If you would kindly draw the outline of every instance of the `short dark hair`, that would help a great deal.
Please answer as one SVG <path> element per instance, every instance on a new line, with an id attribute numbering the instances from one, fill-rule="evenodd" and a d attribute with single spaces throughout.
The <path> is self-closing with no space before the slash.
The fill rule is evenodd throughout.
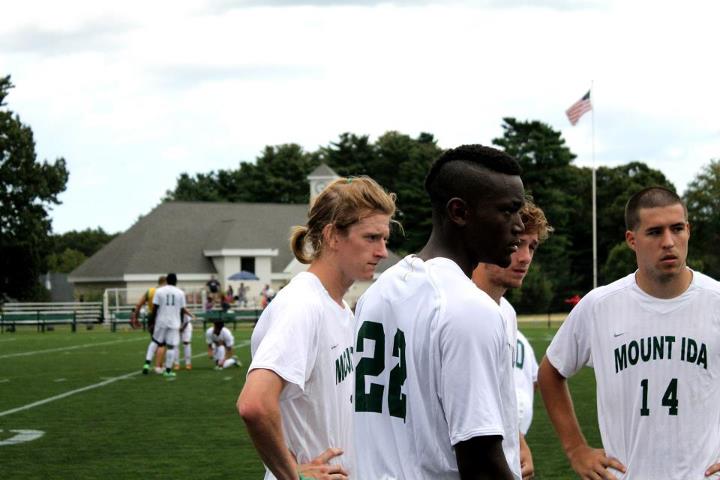
<path id="1" fill-rule="evenodd" d="M 167 282 L 169 285 L 173 285 L 173 286 L 177 284 L 177 277 L 175 273 L 169 273 L 167 276 Z"/>
<path id="2" fill-rule="evenodd" d="M 510 175 L 519 175 L 523 172 L 517 161 L 510 155 L 494 148 L 476 144 L 464 145 L 446 151 L 434 161 L 425 179 L 425 188 L 429 196 L 434 209 L 440 211 L 451 198 L 458 196 L 466 199 L 477 195 L 477 179 L 485 177 L 485 172 L 490 171 Z"/>
<path id="3" fill-rule="evenodd" d="M 626 229 L 633 232 L 637 227 L 640 221 L 639 214 L 639 210 L 643 208 L 650 208 L 670 206 L 678 204 L 682 205 L 687 220 L 687 208 L 679 196 L 674 192 L 666 187 L 658 186 L 652 186 L 643 189 L 631 196 L 626 205 L 625 210 L 625 219 Z"/>

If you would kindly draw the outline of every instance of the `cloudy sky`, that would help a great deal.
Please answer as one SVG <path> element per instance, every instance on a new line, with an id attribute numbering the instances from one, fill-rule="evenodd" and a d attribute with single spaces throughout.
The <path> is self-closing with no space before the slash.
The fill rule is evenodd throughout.
<path id="1" fill-rule="evenodd" d="M 572 128 L 563 112 L 593 86 L 595 157 L 597 165 L 617 165 L 638 159 L 664 172 L 681 192 L 711 158 L 720 158 L 719 35 L 720 1 L 600 0 L 371 1 L 240 1 L 222 0 L 190 1 L 58 2 L 22 0 L 5 5 L 0 20 L 0 75 L 10 74 L 15 86 L 6 102 L 34 131 L 39 159 L 66 158 L 71 178 L 52 215 L 55 232 L 101 227 L 110 232 L 123 231 L 160 202 L 182 172 L 194 173 L 236 168 L 241 161 L 253 161 L 265 145 L 295 142 L 312 151 L 346 131 L 375 137 L 391 129 L 415 136 L 424 131 L 433 133 L 444 149 L 464 143 L 487 143 L 499 135 L 502 116 L 544 121 L 562 132 L 580 165 L 592 165 L 593 116 L 587 114 Z"/>

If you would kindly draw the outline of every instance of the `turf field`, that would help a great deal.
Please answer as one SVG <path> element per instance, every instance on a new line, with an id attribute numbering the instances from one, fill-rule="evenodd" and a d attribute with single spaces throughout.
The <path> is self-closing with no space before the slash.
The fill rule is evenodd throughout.
<path id="1" fill-rule="evenodd" d="M 262 479 L 263 469 L 235 409 L 235 401 L 242 386 L 249 359 L 249 328 L 238 327 L 235 332 L 237 352 L 246 367 L 215 371 L 206 356 L 206 347 L 199 328 L 195 329 L 193 342 L 194 370 L 180 371 L 174 380 L 154 374 L 143 376 L 140 372 L 149 337 L 143 332 L 125 330 L 112 333 L 102 328 L 74 333 L 61 327 L 54 331 L 39 334 L 32 328 L 19 328 L 17 332 L 0 334 L 0 479 L 127 479 L 150 478 L 195 479 Z M 574 478 L 545 414 L 538 393 L 533 423 L 527 439 L 534 454 L 537 479 Z M 592 371 L 584 371 L 571 381 L 577 413 L 590 444 L 599 445 Z M 556 329 L 534 323 L 521 325 L 540 358 Z M 38 439 L 16 443 L 12 442 L 37 435 L 31 431 L 44 432 Z"/>

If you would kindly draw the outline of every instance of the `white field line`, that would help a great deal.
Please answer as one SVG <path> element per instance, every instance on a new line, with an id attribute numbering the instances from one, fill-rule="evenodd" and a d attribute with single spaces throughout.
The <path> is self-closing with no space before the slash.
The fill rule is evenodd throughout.
<path id="1" fill-rule="evenodd" d="M 0 343 L 11 342 L 11 341 L 15 341 L 18 339 L 14 338 L 9 338 L 5 339 L 0 339 Z"/>
<path id="2" fill-rule="evenodd" d="M 63 347 L 41 350 L 26 352 L 22 352 L 10 354 L 0 355 L 0 359 L 25 356 L 29 356 L 37 354 L 48 353 L 94 347 L 98 346 L 121 343 L 136 341 L 141 340 L 148 341 L 148 339 L 143 337 L 144 338 L 138 338 L 96 343 L 79 345 L 67 347 Z"/>
<path id="3" fill-rule="evenodd" d="M 2 412 L 0 412 L 0 417 L 26 410 L 70 396 L 79 393 L 104 386 L 117 381 L 121 380 L 140 374 L 140 371 L 136 371 L 131 373 L 109 379 L 105 381 L 70 391 L 16 408 Z"/>
<path id="4" fill-rule="evenodd" d="M 122 380 L 141 374 L 141 371 L 135 371 L 130 373 L 116 377 L 114 377 L 98 383 L 70 391 L 51 397 L 9 410 L 0 413 L 0 417 L 26 410 L 68 397 L 69 396 L 105 386 L 120 380 Z M 238 344 L 238 348 L 241 348 L 250 344 L 249 340 Z M 194 358 L 206 355 L 206 351 L 192 356 Z"/>

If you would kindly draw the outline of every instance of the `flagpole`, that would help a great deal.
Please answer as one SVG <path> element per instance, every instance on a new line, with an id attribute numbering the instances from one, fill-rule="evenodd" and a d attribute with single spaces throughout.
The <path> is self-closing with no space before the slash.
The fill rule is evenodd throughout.
<path id="1" fill-rule="evenodd" d="M 595 140 L 594 117 L 595 105 L 593 101 L 593 107 L 591 110 L 592 150 L 592 224 L 593 246 L 593 289 L 597 287 L 597 218 L 596 185 L 596 173 L 595 150 Z M 592 97 L 593 83 L 591 80 L 591 99 Z"/>

